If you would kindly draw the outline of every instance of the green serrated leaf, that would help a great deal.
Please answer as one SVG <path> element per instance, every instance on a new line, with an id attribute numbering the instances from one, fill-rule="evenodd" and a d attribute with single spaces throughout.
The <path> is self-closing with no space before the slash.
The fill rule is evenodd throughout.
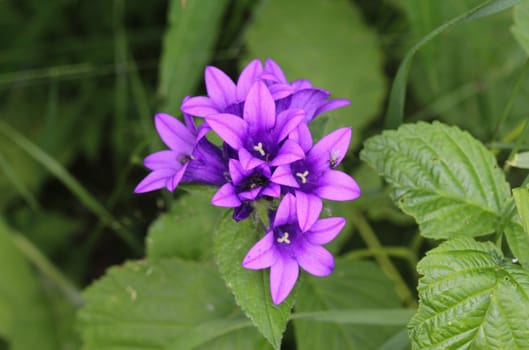
<path id="1" fill-rule="evenodd" d="M 385 85 L 382 64 L 382 55 L 377 38 L 374 34 L 364 23 L 361 15 L 354 3 L 344 0 L 325 1 L 315 0 L 274 0 L 265 2 L 256 14 L 255 21 L 251 25 L 245 38 L 250 58 L 257 57 L 264 58 L 269 57 L 276 60 L 290 80 L 303 78 L 310 79 L 315 86 L 321 87 L 331 92 L 333 97 L 347 98 L 352 101 L 351 106 L 329 112 L 329 122 L 326 127 L 331 130 L 347 125 L 351 125 L 355 134 L 352 139 L 353 144 L 359 141 L 358 133 L 376 116 L 384 95 Z"/>
<path id="2" fill-rule="evenodd" d="M 253 322 L 257 328 L 273 346 L 276 350 L 280 348 L 282 337 L 288 321 L 294 301 L 293 292 L 281 305 L 274 305 L 271 298 L 269 283 L 269 270 L 248 270 L 243 268 L 241 264 L 245 255 L 264 233 L 263 227 L 258 224 L 253 223 L 251 218 L 238 223 L 233 220 L 230 215 L 226 215 L 219 224 L 215 236 L 215 253 L 219 269 L 229 287 L 235 296 L 236 302 Z"/>
<path id="3" fill-rule="evenodd" d="M 337 259 L 335 271 L 329 277 L 319 278 L 306 275 L 299 289 L 294 318 L 294 327 L 298 348 L 306 350 L 333 349 L 375 349 L 396 332 L 399 327 L 387 327 L 391 319 L 398 324 L 410 318 L 413 311 L 403 313 L 399 311 L 392 316 L 393 309 L 385 314 L 382 321 L 375 311 L 369 315 L 369 309 L 375 309 L 396 308 L 400 306 L 400 301 L 394 290 L 393 285 L 376 265 L 370 262 L 345 260 Z M 311 313 L 324 310 L 340 312 L 325 318 L 328 322 L 334 319 L 335 323 L 317 324 L 306 320 L 296 319 L 297 314 Z M 354 311 L 366 310 L 357 324 L 345 324 L 355 320 Z M 379 310 L 383 315 L 385 310 Z M 345 308 L 351 312 L 343 311 Z M 372 317 L 374 322 L 369 322 Z"/>
<path id="4" fill-rule="evenodd" d="M 415 218 L 420 227 L 421 235 L 432 238 L 449 238 L 463 235 L 470 236 L 486 235 L 495 231 L 500 220 L 506 201 L 509 197 L 509 186 L 497 165 L 494 156 L 478 141 L 465 131 L 436 122 L 430 124 L 420 123 L 401 126 L 397 131 L 387 131 L 366 141 L 361 157 L 391 184 L 393 199 L 402 210 Z"/>
<path id="5" fill-rule="evenodd" d="M 529 331 L 529 322 L 526 317 L 529 312 L 529 273 L 520 266 L 503 259 L 502 252 L 490 242 L 481 243 L 469 238 L 461 238 L 445 242 L 429 252 L 425 258 L 418 263 L 418 271 L 425 276 L 420 279 L 418 289 L 420 301 L 418 311 L 409 324 L 409 332 L 414 349 L 529 349 L 527 338 Z"/>
<path id="6" fill-rule="evenodd" d="M 525 51 L 529 56 L 529 2 L 525 1 L 516 6 L 513 13 L 514 23 L 511 29 L 514 36 Z"/>
<path id="7" fill-rule="evenodd" d="M 216 224 L 223 210 L 210 204 L 213 191 L 209 189 L 192 189 L 191 193 L 183 195 L 173 202 L 169 211 L 157 219 L 149 228 L 148 235 L 146 240 L 147 246 L 147 256 L 151 259 L 155 259 L 173 257 L 180 257 L 186 259 L 199 260 L 203 260 L 212 256 L 213 234 Z"/>
<path id="8" fill-rule="evenodd" d="M 55 333 L 55 323 L 50 309 L 33 273 L 29 265 L 12 241 L 10 230 L 4 222 L 0 219 L 0 274 L 1 278 L 0 285 L 0 307 L 2 312 L 8 312 L 0 317 L 0 335 L 6 338 L 10 345 L 9 349 L 16 350 L 36 349 L 53 350 L 59 348 Z"/>
<path id="9" fill-rule="evenodd" d="M 191 93 L 197 86 L 205 66 L 210 59 L 221 22 L 227 4 L 227 0 L 219 0 L 207 2 L 192 0 L 187 1 L 171 0 L 168 16 L 169 27 L 164 37 L 160 66 L 159 77 L 160 82 L 158 92 L 163 101 L 163 110 L 168 113 L 178 115 L 180 104 L 183 98 Z"/>
<path id="10" fill-rule="evenodd" d="M 250 328 L 244 328 L 250 325 L 238 310 L 217 272 L 212 266 L 194 262 L 188 262 L 177 259 L 162 259 L 155 261 L 130 262 L 121 267 L 111 268 L 104 277 L 95 283 L 85 291 L 86 306 L 78 314 L 78 324 L 84 343 L 84 350 L 135 349 L 141 350 L 164 349 L 186 350 L 197 349 L 204 350 L 208 349 L 239 350 L 252 349 L 261 343 L 262 338 Z"/>

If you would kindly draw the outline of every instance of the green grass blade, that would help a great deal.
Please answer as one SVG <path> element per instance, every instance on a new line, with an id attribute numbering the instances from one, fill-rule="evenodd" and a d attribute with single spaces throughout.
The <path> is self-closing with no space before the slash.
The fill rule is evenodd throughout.
<path id="1" fill-rule="evenodd" d="M 40 210 L 40 205 L 37 199 L 33 194 L 29 188 L 24 184 L 16 174 L 12 167 L 8 161 L 1 152 L 0 155 L 0 169 L 6 176 L 8 180 L 12 183 L 14 187 L 22 197 L 28 204 L 33 210 Z"/>
<path id="2" fill-rule="evenodd" d="M 113 228 L 118 235 L 133 249 L 138 253 L 142 252 L 142 244 L 131 234 L 127 231 L 123 230 L 122 225 L 108 212 L 106 208 L 95 199 L 61 164 L 5 122 L 0 121 L 0 133 L 22 149 L 35 160 L 42 165 L 68 188 L 79 200 L 88 209 L 98 217 L 103 222 Z"/>
<path id="3" fill-rule="evenodd" d="M 523 0 L 491 0 L 481 4 L 465 13 L 441 25 L 429 33 L 416 43 L 408 52 L 401 63 L 398 70 L 390 92 L 388 107 L 385 120 L 385 129 L 395 129 L 401 124 L 403 120 L 405 99 L 406 95 L 406 86 L 410 67 L 415 53 L 423 46 L 438 35 L 455 26 L 472 20 L 491 15 L 511 7 L 521 2 Z"/>

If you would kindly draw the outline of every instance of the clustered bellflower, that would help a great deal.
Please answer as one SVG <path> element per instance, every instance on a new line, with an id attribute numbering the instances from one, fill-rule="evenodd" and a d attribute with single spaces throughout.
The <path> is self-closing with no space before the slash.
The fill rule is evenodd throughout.
<path id="1" fill-rule="evenodd" d="M 269 268 L 271 295 L 274 303 L 279 304 L 287 298 L 296 283 L 300 268 L 315 276 L 328 276 L 334 268 L 334 257 L 322 246 L 336 237 L 345 225 L 345 219 L 340 217 L 320 218 L 324 200 L 344 201 L 356 199 L 360 194 L 360 188 L 352 177 L 336 168 L 345 157 L 351 138 L 351 129 L 346 127 L 333 131 L 314 144 L 309 127 L 310 122 L 320 114 L 350 104 L 346 99 L 331 99 L 328 91 L 313 86 L 309 80 L 302 79 L 289 82 L 276 62 L 268 58 L 264 65 L 258 60 L 253 60 L 244 68 L 236 83 L 217 67 L 207 67 L 205 71 L 206 96 L 186 97 L 181 106 L 184 123 L 167 114 L 160 113 L 155 116 L 155 126 L 161 138 L 169 149 L 156 152 L 146 157 L 143 164 L 152 171 L 136 187 L 135 192 L 140 193 L 166 188 L 171 192 L 182 182 L 200 183 L 219 187 L 210 202 L 214 205 L 234 209 L 233 218 L 238 221 L 248 218 L 253 212 L 255 201 L 266 200 L 269 204 L 270 226 L 265 228 L 265 235 L 250 250 L 242 261 L 242 266 L 252 270 Z M 211 132 L 216 134 L 223 142 L 216 146 L 205 137 Z M 195 121 L 195 117 L 202 120 L 198 127 Z M 274 209 L 274 199 L 280 204 Z"/>

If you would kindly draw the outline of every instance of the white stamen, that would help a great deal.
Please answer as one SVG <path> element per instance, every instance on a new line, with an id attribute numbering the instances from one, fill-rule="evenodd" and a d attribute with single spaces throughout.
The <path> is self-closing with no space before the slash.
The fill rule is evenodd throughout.
<path id="1" fill-rule="evenodd" d="M 254 150 L 260 153 L 260 155 L 264 157 L 266 154 L 263 148 L 263 144 L 260 142 L 255 146 L 253 148 Z"/>
<path id="2" fill-rule="evenodd" d="M 303 184 L 307 183 L 307 176 L 309 175 L 309 171 L 307 169 L 305 172 L 301 173 L 296 173 L 296 176 L 300 178 L 302 183 Z"/>
<path id="3" fill-rule="evenodd" d="M 277 242 L 280 243 L 284 243 L 289 244 L 291 243 L 289 239 L 288 240 L 289 235 L 286 231 L 281 238 L 277 238 Z"/>

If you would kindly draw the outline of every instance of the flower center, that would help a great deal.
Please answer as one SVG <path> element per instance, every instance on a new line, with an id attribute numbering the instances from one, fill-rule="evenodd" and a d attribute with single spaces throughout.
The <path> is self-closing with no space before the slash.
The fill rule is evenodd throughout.
<path id="1" fill-rule="evenodd" d="M 268 178 L 262 174 L 260 172 L 256 171 L 244 179 L 237 187 L 237 189 L 241 192 L 252 190 L 259 187 L 265 187 L 268 183 Z"/>
<path id="2" fill-rule="evenodd" d="M 179 162 L 183 165 L 190 161 L 196 159 L 193 156 L 189 155 L 184 155 L 184 156 L 180 158 Z"/>
<path id="3" fill-rule="evenodd" d="M 301 179 L 302 184 L 306 184 L 307 182 L 307 176 L 309 175 L 309 171 L 307 170 L 306 169 L 303 173 L 299 172 L 298 171 L 295 175 Z"/>
<path id="4" fill-rule="evenodd" d="M 265 157 L 266 154 L 263 148 L 263 144 L 260 142 L 255 146 L 253 148 L 254 150 L 258 152 L 259 152 L 259 154 L 263 157 Z"/>
<path id="5" fill-rule="evenodd" d="M 289 239 L 289 233 L 285 232 L 284 232 L 282 236 L 276 239 L 278 243 L 284 243 L 289 244 L 292 242 Z"/>

